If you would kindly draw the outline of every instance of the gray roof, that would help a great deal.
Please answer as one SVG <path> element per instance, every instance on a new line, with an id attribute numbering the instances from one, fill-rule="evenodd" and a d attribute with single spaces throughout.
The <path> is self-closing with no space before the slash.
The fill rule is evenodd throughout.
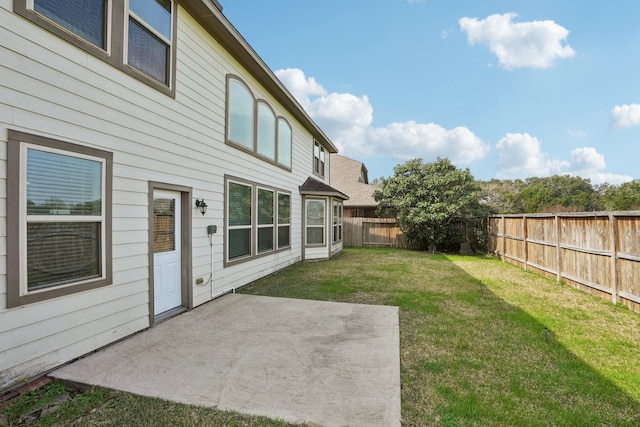
<path id="1" fill-rule="evenodd" d="M 361 162 L 336 154 L 331 154 L 330 161 L 330 169 L 331 185 L 341 192 L 348 196 L 349 200 L 344 203 L 344 207 L 375 207 L 379 204 L 374 198 L 373 194 L 378 187 L 368 184 L 368 172 L 365 165 Z"/>
<path id="2" fill-rule="evenodd" d="M 300 194 L 308 195 L 331 196 L 347 200 L 349 197 L 338 190 L 312 177 L 308 177 L 306 181 L 299 187 Z"/>

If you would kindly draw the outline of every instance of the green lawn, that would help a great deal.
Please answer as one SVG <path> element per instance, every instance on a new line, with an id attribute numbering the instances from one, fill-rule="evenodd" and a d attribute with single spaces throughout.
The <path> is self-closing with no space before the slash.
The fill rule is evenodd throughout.
<path id="1" fill-rule="evenodd" d="M 300 264 L 257 282 L 242 292 L 265 295 L 400 306 L 402 405 L 403 424 L 409 426 L 429 425 L 588 426 L 640 426 L 640 315 L 497 260 L 483 257 L 464 257 L 385 249 L 349 249 L 335 259 L 324 262 Z"/>
<path id="2" fill-rule="evenodd" d="M 640 315 L 491 258 L 451 256 L 389 249 L 349 249 L 333 260 L 298 264 L 246 287 L 240 292 L 263 295 L 400 306 L 402 417 L 404 426 L 442 425 L 447 426 L 640 426 Z M 97 390 L 84 393 L 85 400 L 75 399 L 57 415 L 45 417 L 39 425 L 129 425 L 133 422 L 144 425 L 278 426 L 287 424 L 267 419 L 182 405 L 115 392 Z M 5 410 L 10 422 L 16 417 Z"/>

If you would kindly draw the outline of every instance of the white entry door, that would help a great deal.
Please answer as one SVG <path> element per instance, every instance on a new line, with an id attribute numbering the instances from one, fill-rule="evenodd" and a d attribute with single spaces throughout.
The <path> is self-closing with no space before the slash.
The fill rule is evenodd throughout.
<path id="1" fill-rule="evenodd" d="M 154 316 L 182 305 L 181 280 L 181 214 L 180 210 L 181 202 L 181 193 L 177 192 L 161 190 L 154 190 L 154 283 Z"/>

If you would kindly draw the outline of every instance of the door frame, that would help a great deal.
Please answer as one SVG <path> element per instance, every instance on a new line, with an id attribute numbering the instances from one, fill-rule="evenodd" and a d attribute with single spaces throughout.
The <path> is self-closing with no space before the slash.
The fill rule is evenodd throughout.
<path id="1" fill-rule="evenodd" d="M 190 285 L 192 274 L 192 208 L 191 204 L 192 194 L 192 188 L 178 185 L 149 181 L 148 200 L 148 228 L 149 288 L 149 326 L 153 326 L 154 324 L 163 315 L 157 316 L 154 315 L 154 256 L 153 248 L 154 240 L 154 227 L 153 214 L 154 194 L 155 190 L 163 190 L 179 192 L 181 197 L 181 240 L 180 244 L 181 252 L 181 306 L 188 310 L 193 309 L 193 291 Z"/>

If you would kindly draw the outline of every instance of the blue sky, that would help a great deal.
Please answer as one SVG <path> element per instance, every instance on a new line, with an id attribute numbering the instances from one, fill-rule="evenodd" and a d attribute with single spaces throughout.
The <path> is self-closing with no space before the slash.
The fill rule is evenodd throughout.
<path id="1" fill-rule="evenodd" d="M 448 156 L 458 167 L 469 167 L 476 179 L 515 178 L 569 174 L 591 179 L 592 183 L 619 183 L 640 177 L 637 160 L 640 150 L 640 3 L 636 0 L 597 1 L 553 0 L 459 0 L 454 2 L 442 0 L 220 0 L 227 17 L 345 155 L 366 163 L 370 179 L 392 175 L 394 166 L 416 157 L 429 161 Z"/>

